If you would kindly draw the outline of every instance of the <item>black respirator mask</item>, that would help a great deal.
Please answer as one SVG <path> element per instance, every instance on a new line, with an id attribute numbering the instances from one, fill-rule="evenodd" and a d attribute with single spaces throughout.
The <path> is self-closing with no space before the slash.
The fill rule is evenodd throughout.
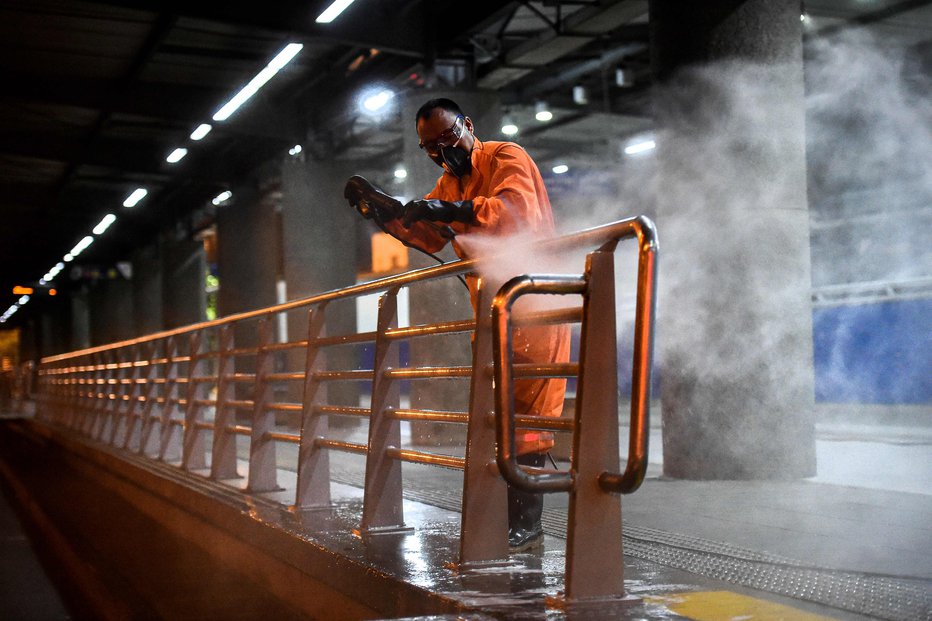
<path id="1" fill-rule="evenodd" d="M 450 172 L 458 178 L 462 178 L 470 173 L 472 168 L 470 153 L 461 147 L 453 146 L 442 146 L 439 157 L 434 158 L 435 162 L 442 166 L 445 164 Z"/>

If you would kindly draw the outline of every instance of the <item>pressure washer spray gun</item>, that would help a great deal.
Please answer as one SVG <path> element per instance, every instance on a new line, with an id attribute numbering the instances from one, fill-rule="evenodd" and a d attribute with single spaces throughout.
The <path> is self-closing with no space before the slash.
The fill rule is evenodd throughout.
<path id="1" fill-rule="evenodd" d="M 404 207 L 401 202 L 386 193 L 361 176 L 353 175 L 347 182 L 344 189 L 344 196 L 349 202 L 364 218 L 373 220 L 382 230 L 391 235 L 406 245 L 416 248 L 393 234 L 385 228 L 385 223 L 403 217 Z M 443 226 L 428 220 L 419 221 L 434 229 L 443 237 L 447 239 L 453 239 L 456 235 L 450 226 Z"/>

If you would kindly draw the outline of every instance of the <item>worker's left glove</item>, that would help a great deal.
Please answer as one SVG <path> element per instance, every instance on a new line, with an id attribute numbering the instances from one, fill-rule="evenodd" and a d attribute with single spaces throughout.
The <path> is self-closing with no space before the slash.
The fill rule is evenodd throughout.
<path id="1" fill-rule="evenodd" d="M 473 201 L 469 200 L 453 202 L 436 199 L 420 199 L 410 201 L 403 207 L 402 224 L 408 229 L 415 222 L 422 220 L 445 222 L 449 223 L 455 221 L 469 223 L 474 221 Z"/>

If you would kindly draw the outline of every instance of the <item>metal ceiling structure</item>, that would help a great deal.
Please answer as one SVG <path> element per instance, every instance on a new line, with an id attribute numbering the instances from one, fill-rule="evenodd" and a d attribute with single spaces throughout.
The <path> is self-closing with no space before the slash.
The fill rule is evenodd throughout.
<path id="1" fill-rule="evenodd" d="M 238 178 L 287 152 L 298 137 L 312 135 L 337 156 L 365 159 L 401 152 L 401 124 L 365 126 L 347 106 L 360 87 L 376 82 L 406 89 L 429 88 L 434 81 L 498 90 L 510 117 L 527 125 L 536 99 L 547 99 L 555 113 L 553 121 L 522 134 L 522 142 L 539 153 L 572 151 L 586 157 L 585 147 L 610 133 L 621 137 L 650 126 L 650 59 L 646 0 L 488 1 L 358 0 L 332 24 L 314 23 L 330 0 L 282 0 L 264 3 L 133 0 L 0 0 L 0 242 L 0 311 L 14 302 L 13 285 L 33 285 L 108 212 L 119 216 L 110 233 L 87 249 L 81 260 L 103 265 L 126 259 L 134 249 L 153 241 L 159 230 L 202 213 L 206 204 Z M 805 9 L 823 34 L 863 23 L 882 28 L 905 45 L 929 47 L 932 40 L 932 12 L 927 1 L 810 0 Z M 291 41 L 305 45 L 299 55 L 228 121 L 213 123 L 211 115 Z M 138 187 L 147 188 L 150 194 L 135 208 L 121 207 L 125 198 Z M 212 123 L 213 132 L 196 143 L 187 136 L 201 123 Z M 190 149 L 186 158 L 175 164 L 166 163 L 166 155 L 180 145 Z M 585 86 L 588 103 L 573 102 L 572 86 Z M 625 83 L 616 82 L 616 69 L 625 69 Z"/>

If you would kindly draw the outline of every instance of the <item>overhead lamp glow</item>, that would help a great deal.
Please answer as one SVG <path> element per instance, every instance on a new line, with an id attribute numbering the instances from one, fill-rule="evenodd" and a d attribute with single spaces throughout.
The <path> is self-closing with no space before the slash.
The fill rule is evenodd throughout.
<path id="1" fill-rule="evenodd" d="M 67 263 L 73 261 L 74 257 L 75 256 L 70 253 L 68 253 L 63 257 L 63 261 Z"/>
<path id="2" fill-rule="evenodd" d="M 30 296 L 28 295 L 24 295 L 19 298 L 18 303 L 21 306 L 26 304 L 30 300 Z"/>
<path id="3" fill-rule="evenodd" d="M 213 115 L 212 120 L 217 121 L 225 121 L 244 103 L 249 99 L 303 49 L 303 44 L 297 43 L 289 43 L 259 73 Z"/>
<path id="4" fill-rule="evenodd" d="M 143 188 L 137 188 L 124 200 L 123 205 L 124 207 L 131 208 L 135 206 L 147 195 L 148 191 Z"/>
<path id="5" fill-rule="evenodd" d="M 188 150 L 185 148 L 179 148 L 174 149 L 166 158 L 167 163 L 176 163 L 182 159 L 186 156 Z"/>
<path id="6" fill-rule="evenodd" d="M 228 190 L 223 192 L 218 195 L 212 200 L 212 204 L 219 205 L 226 201 L 232 197 L 232 192 Z"/>
<path id="7" fill-rule="evenodd" d="M 78 256 L 89 246 L 93 243 L 94 237 L 90 236 L 86 236 L 81 239 L 69 253 L 73 258 Z M 67 254 L 66 259 L 67 261 Z"/>
<path id="8" fill-rule="evenodd" d="M 399 180 L 404 179 L 409 175 L 406 169 L 402 167 L 397 167 L 394 172 L 394 177 Z"/>
<path id="9" fill-rule="evenodd" d="M 554 165 L 551 171 L 556 174 L 562 174 L 567 173 L 569 169 L 568 165 L 564 164 Z"/>
<path id="10" fill-rule="evenodd" d="M 586 88 L 582 85 L 576 85 L 573 87 L 572 94 L 574 103 L 578 105 L 584 105 L 588 103 L 588 94 Z"/>
<path id="11" fill-rule="evenodd" d="M 296 156 L 300 154 L 303 150 L 303 146 L 299 144 L 295 144 L 288 152 L 290 156 Z"/>
<path id="12" fill-rule="evenodd" d="M 198 126 L 189 136 L 191 140 L 198 141 L 205 137 L 212 129 L 212 125 L 204 123 Z"/>
<path id="13" fill-rule="evenodd" d="M 502 133 L 507 136 L 513 136 L 518 133 L 519 129 L 514 123 L 505 123 L 501 128 Z"/>
<path id="14" fill-rule="evenodd" d="M 625 147 L 624 152 L 628 155 L 633 155 L 651 150 L 655 148 L 656 144 L 654 140 L 648 140 L 636 143 L 635 143 Z"/>
<path id="15" fill-rule="evenodd" d="M 335 0 L 315 19 L 316 23 L 330 23 L 334 20 L 347 8 L 355 1 L 353 0 Z"/>
<path id="16" fill-rule="evenodd" d="M 553 116 L 552 112 L 548 110 L 546 103 L 542 101 L 538 101 L 535 105 L 535 109 L 536 111 L 535 116 L 536 120 L 542 122 L 546 122 L 552 120 Z"/>
<path id="17" fill-rule="evenodd" d="M 116 216 L 111 213 L 107 213 L 102 219 L 94 228 L 92 231 L 94 235 L 99 235 L 106 231 L 112 223 L 116 220 Z"/>
<path id="18" fill-rule="evenodd" d="M 368 96 L 364 99 L 362 104 L 364 109 L 371 112 L 375 112 L 383 108 L 396 94 L 392 91 L 387 89 L 383 89 L 373 94 Z"/>

